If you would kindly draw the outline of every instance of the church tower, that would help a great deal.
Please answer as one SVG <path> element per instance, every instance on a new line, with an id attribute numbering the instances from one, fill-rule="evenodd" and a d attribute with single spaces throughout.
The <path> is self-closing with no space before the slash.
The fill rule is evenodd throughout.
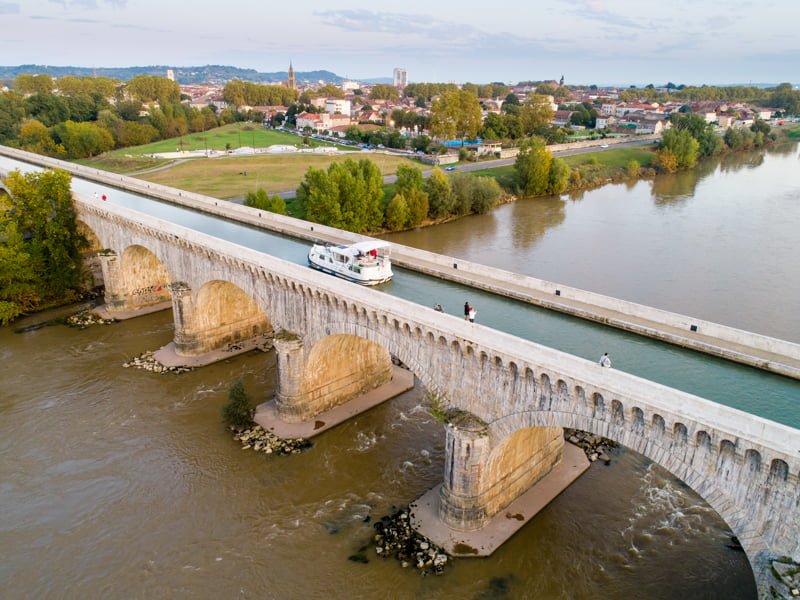
<path id="1" fill-rule="evenodd" d="M 287 86 L 291 89 L 296 89 L 295 75 L 292 63 L 290 62 L 290 66 L 288 71 L 288 75 Z"/>

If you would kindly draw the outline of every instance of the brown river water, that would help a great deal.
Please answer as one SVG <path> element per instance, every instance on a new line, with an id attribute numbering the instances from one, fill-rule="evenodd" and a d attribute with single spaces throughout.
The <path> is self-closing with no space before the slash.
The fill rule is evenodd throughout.
<path id="1" fill-rule="evenodd" d="M 164 312 L 121 323 L 78 330 L 58 324 L 14 332 L 59 314 L 37 315 L 0 330 L 0 599 L 140 598 L 294 598 L 613 599 L 754 599 L 753 577 L 744 554 L 728 548 L 730 531 L 717 515 L 686 486 L 630 450 L 616 449 L 610 467 L 597 463 L 489 559 L 457 559 L 441 576 L 424 576 L 370 553 L 368 565 L 347 560 L 372 537 L 372 521 L 415 499 L 442 480 L 444 431 L 422 408 L 419 387 L 318 437 L 309 451 L 290 457 L 271 457 L 239 449 L 219 417 L 232 381 L 242 379 L 251 398 L 262 402 L 273 394 L 276 369 L 273 353 L 253 353 L 182 375 L 159 375 L 121 367 L 131 357 L 169 342 L 172 336 L 171 314 Z M 487 253 L 507 257 L 499 266 L 514 268 L 524 247 L 537 263 L 536 275 L 584 287 L 636 299 L 635 289 L 671 289 L 637 273 L 634 283 L 622 277 L 591 286 L 578 274 L 555 278 L 545 271 L 567 244 L 559 241 L 560 230 L 610 216 L 609 209 L 622 201 L 639 214 L 661 211 L 665 230 L 654 233 L 659 245 L 685 216 L 675 221 L 676 207 L 691 205 L 693 194 L 718 177 L 721 195 L 742 169 L 730 173 L 716 165 L 687 182 L 644 182 L 629 186 L 627 199 L 609 195 L 610 187 L 584 194 L 581 199 L 545 200 L 525 223 L 520 202 L 488 215 L 405 236 L 426 237 L 416 245 L 478 259 Z M 798 320 L 791 314 L 752 317 L 742 319 L 758 330 L 796 330 Z M 599 247 L 618 258 L 625 256 L 620 240 L 589 237 L 582 241 L 584 255 Z M 692 301 L 688 307 L 724 323 L 729 309 L 713 310 L 713 301 Z M 748 289 L 748 278 L 725 278 L 719 289 L 732 287 L 743 297 L 758 297 Z M 663 250 L 680 253 L 678 263 L 692 257 L 684 239 Z M 790 273 L 797 263 L 762 267 L 761 274 Z M 680 298 L 680 290 L 663 295 L 667 309 Z M 639 234 L 631 224 L 632 236 L 648 234 L 649 221 L 643 218 Z M 696 281 L 683 282 L 685 296 L 705 297 L 691 292 Z M 745 166 L 759 182 L 762 165 Z M 636 198 L 650 189 L 649 207 Z M 797 222 L 799 210 L 780 220 Z M 739 251 L 747 256 L 749 240 Z"/>

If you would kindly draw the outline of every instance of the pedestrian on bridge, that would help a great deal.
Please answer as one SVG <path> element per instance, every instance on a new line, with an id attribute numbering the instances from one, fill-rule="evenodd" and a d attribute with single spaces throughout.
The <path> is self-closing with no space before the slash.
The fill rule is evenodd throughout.
<path id="1" fill-rule="evenodd" d="M 464 307 L 464 320 L 468 320 L 470 312 L 472 309 L 468 302 L 465 302 Z"/>
<path id="2" fill-rule="evenodd" d="M 602 355 L 599 361 L 600 366 L 603 367 L 607 368 L 611 368 L 611 360 L 607 352 Z"/>

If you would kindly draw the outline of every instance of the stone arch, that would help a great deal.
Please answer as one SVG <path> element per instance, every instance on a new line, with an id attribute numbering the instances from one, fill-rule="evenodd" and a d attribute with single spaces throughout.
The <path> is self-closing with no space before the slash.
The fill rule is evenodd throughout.
<path id="1" fill-rule="evenodd" d="M 592 415 L 596 420 L 603 421 L 605 420 L 606 413 L 605 402 L 603 396 L 599 393 L 595 392 L 592 396 Z"/>
<path id="2" fill-rule="evenodd" d="M 426 388 L 446 391 L 446 387 L 442 386 L 438 380 L 434 380 L 431 372 L 433 368 L 432 361 L 438 356 L 453 350 L 455 356 L 459 356 L 461 349 L 456 340 L 451 348 L 443 335 L 437 339 L 438 349 L 429 348 L 430 354 L 419 351 L 419 344 L 411 339 L 394 335 L 391 326 L 387 320 L 384 327 L 370 323 L 352 323 L 344 321 L 336 321 L 320 324 L 306 334 L 303 340 L 306 346 L 306 356 L 320 341 L 329 336 L 346 335 L 374 343 L 386 350 L 390 356 L 395 356 L 418 378 Z M 388 329 L 389 335 L 382 333 Z"/>
<path id="3" fill-rule="evenodd" d="M 780 459 L 774 459 L 771 461 L 769 477 L 770 481 L 784 482 L 787 480 L 789 471 L 787 463 Z"/>
<path id="4" fill-rule="evenodd" d="M 633 432 L 637 435 L 643 435 L 645 427 L 644 418 L 644 413 L 642 409 L 638 407 L 633 407 L 631 410 L 631 425 Z"/>
<path id="5" fill-rule="evenodd" d="M 313 414 L 319 414 L 370 390 L 390 381 L 392 377 L 392 364 L 389 350 L 376 342 L 359 336 L 345 333 L 333 333 L 322 338 L 307 349 L 301 377 L 301 393 L 304 397 L 303 411 Z"/>
<path id="6" fill-rule="evenodd" d="M 758 473 L 761 469 L 762 461 L 761 453 L 756 450 L 752 449 L 745 450 L 744 461 L 745 467 L 748 472 L 752 474 Z"/>
<path id="7" fill-rule="evenodd" d="M 612 422 L 617 426 L 624 426 L 624 409 L 622 404 L 619 400 L 615 399 L 611 403 L 612 409 Z"/>
<path id="8" fill-rule="evenodd" d="M 168 288 L 171 279 L 165 266 L 153 252 L 140 245 L 131 245 L 124 250 L 121 261 L 125 300 L 126 306 L 134 308 L 153 305 L 170 301 L 171 297 Z"/>
<path id="9" fill-rule="evenodd" d="M 663 417 L 658 414 L 654 414 L 652 421 L 652 430 L 653 434 L 659 438 L 663 437 L 665 432 L 665 421 Z"/>
<path id="10" fill-rule="evenodd" d="M 486 514 L 491 516 L 504 508 L 546 474 L 559 462 L 564 442 L 562 427 L 531 426 L 519 428 L 493 441 L 491 450 L 485 464 L 484 470 L 483 489 L 478 491 L 486 498 Z"/>
<path id="11" fill-rule="evenodd" d="M 88 245 L 83 251 L 83 255 L 95 254 L 105 248 L 99 237 L 91 227 L 84 220 L 76 220 L 76 226 L 78 233 L 82 235 L 87 241 Z"/>
<path id="12" fill-rule="evenodd" d="M 673 436 L 676 443 L 682 445 L 686 445 L 688 438 L 688 432 L 687 428 L 684 424 L 680 422 L 675 422 L 673 429 Z"/>
<path id="13" fill-rule="evenodd" d="M 193 335 L 193 346 L 190 353 L 207 352 L 221 348 L 229 344 L 253 338 L 261 334 L 272 332 L 272 324 L 253 298 L 233 283 L 221 280 L 213 280 L 204 284 L 196 293 L 194 303 L 193 316 L 190 331 Z"/>
<path id="14" fill-rule="evenodd" d="M 656 439 L 647 430 L 640 435 L 632 435 L 630 428 L 607 427 L 605 419 L 590 415 L 580 420 L 580 427 L 590 432 L 599 433 L 627 447 L 639 452 L 671 473 L 690 487 L 709 504 L 732 529 L 735 535 L 744 541 L 744 548 L 752 565 L 759 565 L 762 550 L 767 546 L 762 528 L 755 520 L 741 519 L 745 507 L 729 494 L 702 462 L 680 457 L 670 452 L 666 438 Z M 545 427 L 550 426 L 575 427 L 578 415 L 565 412 L 553 412 L 532 410 L 507 416 L 489 424 L 490 435 L 509 435 L 521 427 Z M 771 464 L 771 481 L 781 485 L 788 477 L 788 463 L 776 458 Z M 698 447 L 710 447 L 711 437 L 706 431 L 700 431 L 696 436 Z M 588 404 L 597 406 L 594 402 L 603 398 L 599 393 L 595 393 Z M 653 415 L 654 429 L 664 419 L 659 415 Z M 637 406 L 631 412 L 636 414 Z"/>
<path id="15" fill-rule="evenodd" d="M 731 440 L 723 439 L 720 444 L 717 460 L 717 469 L 719 476 L 725 479 L 729 479 L 735 466 L 735 445 Z"/>

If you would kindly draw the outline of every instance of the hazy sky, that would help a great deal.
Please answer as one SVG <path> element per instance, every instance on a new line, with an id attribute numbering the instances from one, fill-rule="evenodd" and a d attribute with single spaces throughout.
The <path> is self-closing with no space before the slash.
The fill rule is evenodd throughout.
<path id="1" fill-rule="evenodd" d="M 94 67 L 163 64 L 180 66 L 220 64 L 282 72 L 292 60 L 297 71 L 325 69 L 350 78 L 390 77 L 393 67 L 406 67 L 410 81 L 516 81 L 530 79 L 557 79 L 563 74 L 568 83 L 689 83 L 800 82 L 800 0 L 672 0 L 658 3 L 635 0 L 396 0 L 392 2 L 349 0 L 213 0 L 0 0 L 0 65 L 29 63 Z"/>

